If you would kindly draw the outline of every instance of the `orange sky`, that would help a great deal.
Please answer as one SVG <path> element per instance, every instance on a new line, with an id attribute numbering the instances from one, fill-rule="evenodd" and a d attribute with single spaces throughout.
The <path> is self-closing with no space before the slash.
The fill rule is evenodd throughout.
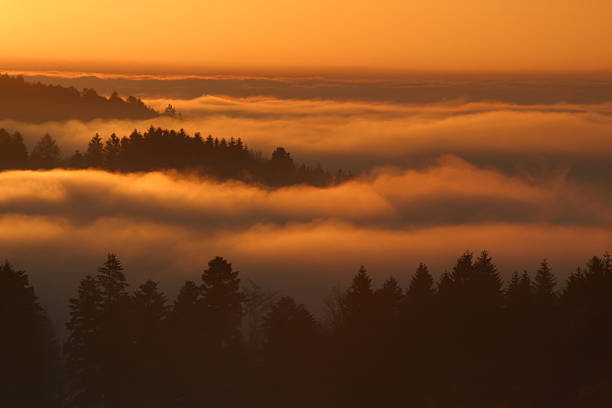
<path id="1" fill-rule="evenodd" d="M 124 69 L 133 64 L 148 66 L 259 68 L 306 68 L 363 67 L 398 70 L 476 70 L 499 71 L 528 70 L 559 71 L 603 70 L 612 69 L 612 0 L 419 0 L 311 0 L 307 1 L 287 0 L 107 0 L 99 1 L 67 0 L 0 0 L 0 69 L 28 66 L 32 68 L 55 62 L 57 67 L 100 66 L 121 62 Z"/>

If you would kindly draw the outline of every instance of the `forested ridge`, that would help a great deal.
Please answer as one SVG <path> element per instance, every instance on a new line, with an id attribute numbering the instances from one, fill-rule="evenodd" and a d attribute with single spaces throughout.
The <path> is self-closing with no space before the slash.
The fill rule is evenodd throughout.
<path id="1" fill-rule="evenodd" d="M 334 289 L 326 300 L 323 314 L 317 317 L 291 297 L 241 283 L 239 274 L 227 260 L 215 256 L 196 280 L 184 282 L 176 298 L 171 301 L 151 279 L 130 290 L 124 268 L 116 254 L 109 254 L 97 272 L 83 277 L 74 296 L 67 302 L 70 312 L 65 342 L 58 344 L 25 273 L 7 262 L 0 267 L 0 315 L 3 331 L 1 352 L 3 365 L 0 394 L 2 407 L 107 407 L 300 406 L 359 407 L 390 406 L 441 407 L 605 407 L 612 403 L 612 258 L 607 254 L 592 257 L 560 284 L 545 259 L 534 273 L 516 272 L 504 283 L 491 256 L 486 251 L 477 256 L 465 251 L 449 270 L 435 279 L 425 264 L 419 264 L 405 289 L 392 276 L 376 288 L 366 268 L 361 266 L 346 289 Z"/>
<path id="2" fill-rule="evenodd" d="M 96 119 L 147 119 L 159 116 L 158 112 L 146 106 L 140 99 L 130 96 L 124 99 L 115 92 L 108 98 L 100 95 L 93 89 L 87 88 L 80 91 L 73 87 L 65 87 L 57 85 L 49 85 L 38 82 L 26 82 L 22 76 L 12 76 L 5 74 L 0 74 L 0 119 L 9 119 L 19 121 L 36 123 L 40 122 L 68 120 L 73 119 L 86 121 Z"/>
<path id="3" fill-rule="evenodd" d="M 134 131 L 127 136 L 119 137 L 114 133 L 110 135 L 104 140 L 96 133 L 84 149 L 76 151 L 67 157 L 62 157 L 59 145 L 51 135 L 46 134 L 36 143 L 31 152 L 27 151 L 22 135 L 18 132 L 11 133 L 0 127 L 0 170 L 22 169 L 47 170 L 58 168 L 79 169 L 100 169 L 116 172 L 142 172 L 160 170 L 173 170 L 193 172 L 222 180 L 231 179 L 260 183 L 277 187 L 299 184 L 322 186 L 343 182 L 352 177 L 350 173 L 341 170 L 331 173 L 320 166 L 308 166 L 304 164 L 296 164 L 290 154 L 282 147 L 275 148 L 270 159 L 263 158 L 261 154 L 250 150 L 240 138 L 220 139 L 210 136 L 203 138 L 199 132 L 192 136 L 183 131 L 150 127 L 144 132 Z"/>

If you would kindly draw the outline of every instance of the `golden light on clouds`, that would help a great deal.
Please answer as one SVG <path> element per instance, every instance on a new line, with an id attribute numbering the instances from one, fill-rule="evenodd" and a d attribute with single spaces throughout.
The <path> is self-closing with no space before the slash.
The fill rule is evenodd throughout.
<path id="1" fill-rule="evenodd" d="M 356 66 L 384 69 L 447 70 L 596 70 L 612 68 L 612 54 L 610 50 L 612 2 L 605 0 L 554 0 L 495 2 L 482 0 L 386 1 L 309 1 L 263 0 L 207 1 L 185 0 L 170 2 L 157 0 L 86 2 L 73 0 L 45 1 L 2 0 L 0 4 L 0 34 L 4 40 L 0 44 L 3 65 L 20 64 L 36 67 L 44 62 L 56 61 L 75 66 L 113 63 L 193 67 L 276 68 L 300 67 L 305 69 Z"/>

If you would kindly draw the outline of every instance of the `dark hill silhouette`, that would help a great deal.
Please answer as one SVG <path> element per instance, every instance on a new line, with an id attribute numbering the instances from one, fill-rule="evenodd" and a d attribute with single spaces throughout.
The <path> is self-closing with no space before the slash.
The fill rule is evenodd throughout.
<path id="1" fill-rule="evenodd" d="M 252 151 L 239 139 L 220 139 L 209 136 L 205 139 L 197 132 L 193 137 L 181 130 L 180 131 L 150 127 L 146 132 L 134 130 L 129 136 L 119 137 L 114 133 L 104 140 L 97 134 L 91 139 L 86 148 L 62 159 L 60 155 L 60 148 L 49 134 L 44 135 L 33 148 L 29 156 L 19 131 L 12 134 L 0 128 L 0 170 L 17 169 L 42 169 L 65 168 L 80 169 L 91 168 L 122 172 L 140 172 L 160 170 L 170 170 L 187 171 L 223 180 L 231 179 L 264 184 L 275 187 L 303 184 L 323 186 L 348 180 L 352 176 L 340 170 L 333 174 L 324 170 L 318 165 L 314 167 L 296 164 L 290 154 L 282 147 L 277 148 L 270 159 L 263 158 L 260 154 Z"/>
<path id="2" fill-rule="evenodd" d="M 86 121 L 96 119 L 146 119 L 156 117 L 159 113 L 148 107 L 140 99 L 130 96 L 123 100 L 116 92 L 107 98 L 98 94 L 94 89 L 86 88 L 80 91 L 73 87 L 26 82 L 22 76 L 0 75 L 0 119 L 8 119 L 33 123 L 75 119 Z"/>

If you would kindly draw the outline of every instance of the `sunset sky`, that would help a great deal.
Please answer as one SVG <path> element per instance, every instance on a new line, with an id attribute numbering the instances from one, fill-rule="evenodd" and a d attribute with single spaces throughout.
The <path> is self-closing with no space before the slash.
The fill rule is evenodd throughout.
<path id="1" fill-rule="evenodd" d="M 612 3 L 608 0 L 525 0 L 506 1 L 474 0 L 430 0 L 340 1 L 236 0 L 123 1 L 109 0 L 95 2 L 71 0 L 0 0 L 0 68 L 102 69 L 109 66 L 124 70 L 137 67 L 184 69 L 229 68 L 233 70 L 359 67 L 390 70 L 584 71 L 612 69 L 612 53 L 609 43 L 612 36 Z"/>

